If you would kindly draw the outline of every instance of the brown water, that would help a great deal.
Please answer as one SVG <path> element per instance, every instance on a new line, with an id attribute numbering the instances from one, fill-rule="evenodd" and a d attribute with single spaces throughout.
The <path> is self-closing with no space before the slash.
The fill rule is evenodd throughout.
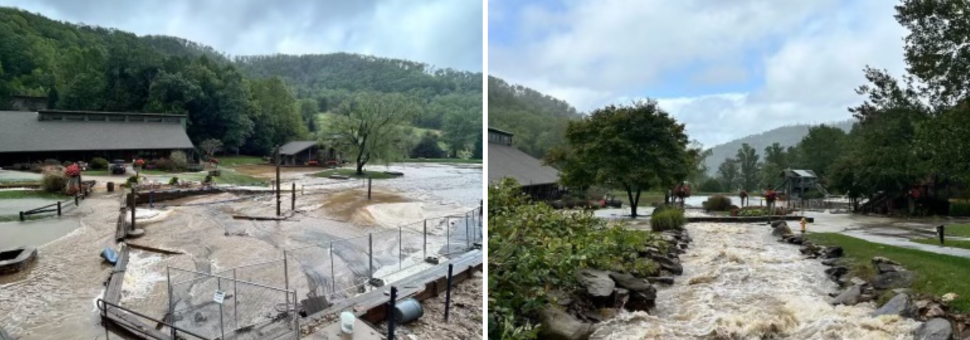
<path id="1" fill-rule="evenodd" d="M 600 325 L 594 335 L 594 339 L 887 339 L 910 339 L 917 322 L 895 316 L 869 317 L 874 308 L 872 303 L 834 307 L 827 303 L 828 293 L 836 290 L 836 285 L 825 277 L 824 268 L 818 261 L 802 259 L 797 247 L 781 243 L 770 236 L 770 231 L 765 225 L 694 223 L 687 226 L 694 241 L 687 253 L 681 257 L 685 272 L 672 287 L 659 289 L 656 310 L 649 314 L 640 312 L 623 314 L 613 320 Z"/>
<path id="2" fill-rule="evenodd" d="M 233 219 L 231 215 L 274 216 L 276 208 L 275 195 L 259 195 L 247 197 L 224 194 L 183 199 L 157 205 L 159 217 L 138 222 L 147 234 L 131 242 L 160 248 L 183 251 L 185 255 L 163 255 L 133 250 L 126 275 L 121 305 L 161 319 L 167 308 L 166 267 L 182 268 L 204 272 L 217 272 L 226 268 L 281 259 L 283 250 L 312 245 L 325 245 L 335 240 L 354 239 L 336 248 L 335 265 L 339 279 L 351 282 L 366 269 L 366 257 L 359 249 L 366 249 L 368 233 L 383 233 L 375 237 L 376 271 L 387 274 L 395 267 L 404 268 L 397 260 L 398 229 L 387 229 L 403 222 L 417 222 L 414 218 L 465 211 L 477 205 L 482 196 L 482 167 L 454 167 L 445 165 L 421 164 L 390 168 L 405 173 L 405 177 L 374 182 L 371 201 L 367 201 L 362 181 L 340 181 L 306 176 L 306 172 L 290 171 L 284 176 L 306 192 L 297 197 L 297 211 L 288 221 L 254 221 Z M 94 301 L 104 292 L 103 284 L 111 270 L 98 256 L 105 245 L 118 249 L 113 240 L 120 203 L 120 194 L 107 195 L 102 193 L 82 202 L 81 207 L 59 219 L 48 219 L 22 223 L 0 224 L 0 240 L 13 244 L 40 244 L 38 261 L 28 272 L 0 278 L 0 325 L 18 339 L 104 339 L 104 330 L 100 328 Z M 308 279 L 291 282 L 303 299 L 313 284 L 310 279 L 325 261 L 314 253 L 309 267 L 290 261 L 290 271 L 306 272 Z M 251 268 L 247 274 L 273 286 L 284 286 L 281 263 Z M 448 219 L 429 225 L 429 232 L 443 234 Z M 441 239 L 430 239 L 429 251 L 437 252 L 446 243 Z M 290 195 L 283 193 L 283 213 L 290 213 Z M 201 293 L 196 289 L 187 293 L 211 299 L 211 292 Z M 151 212 L 145 206 L 139 212 Z"/>

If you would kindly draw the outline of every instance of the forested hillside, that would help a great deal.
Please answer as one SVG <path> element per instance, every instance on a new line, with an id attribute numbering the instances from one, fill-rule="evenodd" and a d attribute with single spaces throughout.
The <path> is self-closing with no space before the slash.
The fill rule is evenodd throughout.
<path id="1" fill-rule="evenodd" d="M 264 155 L 274 146 L 296 139 L 314 138 L 324 128 L 315 124 L 318 112 L 348 113 L 340 107 L 355 98 L 385 98 L 380 96 L 357 96 L 364 93 L 401 94 L 412 112 L 404 122 L 420 127 L 444 130 L 441 138 L 452 147 L 452 155 L 475 147 L 474 138 L 481 136 L 482 74 L 448 69 L 438 70 L 424 63 L 343 53 L 299 56 L 282 55 L 237 57 L 231 60 L 213 48 L 180 38 L 161 36 L 140 36 L 113 29 L 60 22 L 17 9 L 0 7 L 0 109 L 6 109 L 13 95 L 47 97 L 49 108 L 83 110 L 180 113 L 189 115 L 188 135 L 196 145 L 207 139 L 219 139 L 227 151 Z"/>
<path id="2" fill-rule="evenodd" d="M 725 159 L 734 157 L 743 144 L 747 144 L 754 149 L 759 156 L 764 157 L 763 150 L 774 143 L 778 143 L 781 147 L 786 148 L 794 146 L 802 140 L 809 133 L 810 124 L 799 124 L 781 127 L 745 137 L 712 147 L 710 156 L 706 158 L 705 163 L 708 171 L 708 175 L 715 175 L 719 165 L 723 163 Z M 836 127 L 846 132 L 851 131 L 853 120 L 844 121 L 828 124 L 827 125 Z"/>
<path id="3" fill-rule="evenodd" d="M 516 147 L 536 157 L 543 157 L 548 150 L 563 143 L 567 122 L 572 119 L 577 119 L 581 116 L 576 109 L 563 100 L 557 99 L 521 85 L 512 85 L 499 78 L 489 76 L 488 98 L 489 112 L 489 127 L 496 128 L 514 133 L 514 143 Z"/>

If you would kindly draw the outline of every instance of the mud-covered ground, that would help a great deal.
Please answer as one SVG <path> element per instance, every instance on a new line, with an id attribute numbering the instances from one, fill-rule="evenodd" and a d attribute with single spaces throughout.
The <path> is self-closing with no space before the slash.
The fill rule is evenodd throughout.
<path id="1" fill-rule="evenodd" d="M 451 295 L 452 302 L 448 323 L 444 321 L 445 294 L 423 302 L 424 314 L 421 318 L 411 323 L 399 327 L 397 337 L 403 339 L 483 339 L 483 278 L 481 272 L 474 272 L 474 276 L 456 286 Z"/>

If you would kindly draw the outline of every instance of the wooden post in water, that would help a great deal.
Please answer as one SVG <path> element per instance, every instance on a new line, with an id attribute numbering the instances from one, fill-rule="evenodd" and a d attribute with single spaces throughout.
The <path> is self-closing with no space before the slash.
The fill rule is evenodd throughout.
<path id="1" fill-rule="evenodd" d="M 136 214 L 136 191 L 134 183 L 131 188 L 131 197 L 130 201 L 131 213 L 131 226 L 129 230 L 126 230 L 126 232 L 132 230 L 136 229 L 136 220 L 135 222 Z"/>
<path id="2" fill-rule="evenodd" d="M 368 200 L 371 200 L 371 194 L 372 182 L 372 178 L 370 177 L 368 177 L 368 187 L 367 196 Z"/>
<path id="3" fill-rule="evenodd" d="M 292 183 L 291 200 L 291 211 L 295 211 L 295 207 L 296 195 L 295 190 L 296 186 L 295 183 L 296 182 Z"/>

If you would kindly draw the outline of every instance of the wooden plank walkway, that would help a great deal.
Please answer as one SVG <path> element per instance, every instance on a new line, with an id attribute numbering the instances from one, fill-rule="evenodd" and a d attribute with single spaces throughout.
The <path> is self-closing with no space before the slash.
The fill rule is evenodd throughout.
<path id="1" fill-rule="evenodd" d="M 123 245 L 118 254 L 118 259 L 112 271 L 107 283 L 104 298 L 104 300 L 115 304 L 119 303 L 122 291 L 123 284 L 130 251 L 129 247 Z"/>
<path id="2" fill-rule="evenodd" d="M 448 263 L 453 264 L 453 285 L 458 283 L 472 276 L 472 271 L 481 271 L 483 267 L 483 255 L 481 250 L 473 250 L 447 262 L 443 263 L 401 280 L 393 284 L 398 290 L 398 299 L 400 300 L 412 297 L 420 301 L 436 296 L 447 289 L 447 277 Z M 305 323 L 311 323 L 345 311 L 351 310 L 363 320 L 374 323 L 382 321 L 386 318 L 386 304 L 389 298 L 385 293 L 389 292 L 391 286 L 386 286 L 357 296 L 336 302 L 328 308 L 305 318 Z"/>

